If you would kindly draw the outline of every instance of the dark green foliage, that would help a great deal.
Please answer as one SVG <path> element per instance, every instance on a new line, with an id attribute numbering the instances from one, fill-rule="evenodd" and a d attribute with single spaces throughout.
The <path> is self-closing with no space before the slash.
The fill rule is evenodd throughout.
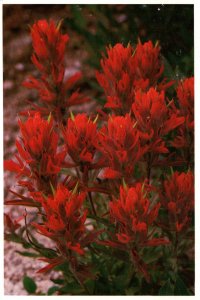
<path id="1" fill-rule="evenodd" d="M 172 280 L 168 279 L 163 285 L 160 289 L 159 291 L 159 295 L 174 295 L 179 296 L 188 295 L 192 295 L 179 275 L 177 275 L 176 278 L 175 283 L 172 282 Z"/>
<path id="2" fill-rule="evenodd" d="M 29 294 L 34 294 L 36 292 L 37 286 L 34 280 L 31 278 L 27 276 L 24 276 L 23 281 L 23 285 L 26 290 Z"/>
<path id="3" fill-rule="evenodd" d="M 189 76 L 193 76 L 193 5 L 70 5 L 71 18 L 67 18 L 63 21 L 67 28 L 70 28 L 80 35 L 83 45 L 86 46 L 90 54 L 89 64 L 98 68 L 102 52 L 109 44 L 113 45 L 118 42 L 123 43 L 125 46 L 129 42 L 135 43 L 139 37 L 142 42 L 150 40 L 159 41 L 162 48 L 162 55 L 167 58 L 166 67 L 166 75 L 172 75 L 176 77 L 181 77 L 185 75 Z"/>
<path id="4" fill-rule="evenodd" d="M 53 286 L 49 288 L 47 294 L 48 295 L 52 295 L 56 292 L 59 291 L 59 287 L 57 286 Z"/>

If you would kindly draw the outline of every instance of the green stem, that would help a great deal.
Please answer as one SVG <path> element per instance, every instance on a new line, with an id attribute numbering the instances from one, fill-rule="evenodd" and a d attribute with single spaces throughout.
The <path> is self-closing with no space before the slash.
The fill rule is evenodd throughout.
<path id="1" fill-rule="evenodd" d="M 74 268 L 70 267 L 70 270 L 74 278 L 80 286 L 84 289 L 87 294 L 87 295 L 91 295 L 86 285 L 82 282 L 81 283 L 81 279 L 80 281 L 76 273 L 73 269 Z"/>

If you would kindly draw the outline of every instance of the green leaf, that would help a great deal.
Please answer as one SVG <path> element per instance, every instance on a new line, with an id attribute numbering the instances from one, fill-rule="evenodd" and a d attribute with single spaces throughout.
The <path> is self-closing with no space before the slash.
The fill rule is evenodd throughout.
<path id="1" fill-rule="evenodd" d="M 158 248 L 160 247 L 155 247 L 154 249 L 153 246 L 150 250 L 150 248 L 146 249 L 143 250 L 143 256 L 142 254 L 143 259 L 146 264 L 149 264 L 153 262 L 158 260 L 162 253 L 160 249 Z"/>
<path id="2" fill-rule="evenodd" d="M 49 288 L 47 294 L 48 295 L 52 295 L 57 291 L 59 291 L 59 287 L 57 286 L 53 286 Z"/>
<path id="3" fill-rule="evenodd" d="M 52 278 L 50 279 L 53 283 L 61 285 L 64 284 L 64 279 L 59 278 L 55 279 Z"/>
<path id="4" fill-rule="evenodd" d="M 24 251 L 25 252 L 21 251 L 14 251 L 17 253 L 21 255 L 21 256 L 32 257 L 37 257 L 40 256 L 36 253 Z"/>
<path id="5" fill-rule="evenodd" d="M 26 291 L 30 294 L 34 294 L 37 288 L 37 286 L 34 280 L 31 278 L 27 276 L 24 276 L 23 281 L 23 285 Z"/>
<path id="6" fill-rule="evenodd" d="M 5 240 L 10 241 L 17 243 L 19 243 L 23 245 L 24 247 L 27 246 L 27 249 L 30 245 L 29 243 L 25 241 L 26 240 L 16 234 L 5 234 Z"/>
<path id="7" fill-rule="evenodd" d="M 58 290 L 61 292 L 61 293 L 67 295 L 65 294 L 74 295 L 79 295 L 83 293 L 84 293 L 84 289 L 77 283 L 76 282 L 72 282 L 70 283 L 69 283 L 63 287 Z"/>
<path id="8" fill-rule="evenodd" d="M 174 295 L 191 295 L 191 294 L 187 287 L 183 281 L 180 277 L 181 276 L 177 275 L 176 283 L 175 284 Z"/>
<path id="9" fill-rule="evenodd" d="M 95 281 L 91 279 L 88 279 L 85 283 L 86 286 L 90 293 L 90 295 L 93 295 L 94 290 L 95 286 Z"/>
<path id="10" fill-rule="evenodd" d="M 160 289 L 159 291 L 159 295 L 174 295 L 174 291 L 173 286 L 171 283 L 170 279 L 168 279 Z"/>
<path id="11" fill-rule="evenodd" d="M 51 182 L 50 181 L 50 185 L 53 196 L 55 196 L 55 190 Z"/>
<path id="12" fill-rule="evenodd" d="M 57 256 L 56 252 L 51 249 L 47 248 L 43 248 L 45 249 L 38 249 L 38 252 L 43 256 L 49 258 L 53 258 L 57 257 Z"/>
<path id="13" fill-rule="evenodd" d="M 47 120 L 48 122 L 49 124 L 50 122 L 52 117 L 51 112 L 50 113 Z"/>

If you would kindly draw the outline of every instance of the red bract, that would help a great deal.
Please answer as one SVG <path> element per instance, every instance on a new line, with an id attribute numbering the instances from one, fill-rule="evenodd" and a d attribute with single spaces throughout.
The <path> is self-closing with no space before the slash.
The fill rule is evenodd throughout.
<path id="1" fill-rule="evenodd" d="M 18 162 L 11 160 L 5 161 L 5 168 L 13 172 L 15 172 L 20 176 L 27 176 L 30 178 L 36 179 L 39 188 L 45 188 L 45 185 L 49 185 L 50 180 L 52 185 L 54 184 L 55 176 L 60 170 L 61 163 L 62 163 L 66 153 L 67 152 L 63 151 L 57 154 L 58 140 L 58 136 L 53 129 L 53 121 L 51 118 L 49 121 L 43 120 L 38 112 L 33 117 L 29 117 L 27 121 L 23 122 L 19 119 L 19 123 L 21 135 L 21 143 L 17 139 L 16 144 L 18 150 L 18 154 L 16 157 Z"/>
<path id="2" fill-rule="evenodd" d="M 108 121 L 108 124 L 103 127 L 99 134 L 99 148 L 105 161 L 105 168 L 103 173 L 103 177 L 112 179 L 116 178 L 120 178 L 124 177 L 128 183 L 133 177 L 133 173 L 136 162 L 138 161 L 147 150 L 146 146 L 142 148 L 140 146 L 139 134 L 135 126 L 135 122 L 133 122 L 127 113 L 124 117 L 120 116 L 111 116 Z"/>
<path id="3" fill-rule="evenodd" d="M 160 206 L 159 203 L 150 208 L 150 201 L 147 196 L 147 192 L 144 191 L 144 186 L 140 183 L 136 183 L 135 187 L 129 188 L 120 187 L 120 195 L 119 199 L 115 199 L 114 201 L 110 202 L 110 213 L 111 217 L 116 224 L 118 224 L 117 229 L 118 233 L 116 234 L 118 241 L 123 244 L 129 244 L 133 247 L 137 245 L 138 246 L 147 246 L 149 245 L 154 246 L 155 241 L 155 245 L 162 244 L 163 244 L 163 239 L 153 239 L 153 241 L 148 239 L 148 229 L 153 223 L 157 217 Z M 164 242 L 167 243 L 167 241 Z"/>
<path id="4" fill-rule="evenodd" d="M 140 271 L 142 271 L 147 281 L 149 281 L 149 277 L 146 269 L 144 264 L 140 258 L 138 253 L 139 247 L 164 245 L 169 243 L 169 241 L 163 238 L 155 238 L 149 234 L 149 230 L 152 225 L 158 216 L 158 212 L 160 207 L 160 203 L 154 204 L 156 205 L 150 207 L 150 201 L 142 183 L 137 183 L 134 187 L 130 188 L 124 187 L 120 187 L 120 194 L 119 199 L 115 199 L 109 203 L 110 208 L 110 212 L 111 220 L 115 223 L 116 227 L 116 231 L 115 236 L 112 236 L 112 240 L 104 243 L 110 246 L 118 248 L 122 250 L 130 251 L 132 259 Z"/>
<path id="5" fill-rule="evenodd" d="M 10 216 L 9 214 L 4 213 L 4 220 L 5 232 L 8 233 L 13 233 L 22 226 L 18 223 L 23 219 L 24 219 L 24 216 L 22 216 L 17 219 L 13 220 Z"/>
<path id="6" fill-rule="evenodd" d="M 65 115 L 67 111 L 66 110 L 69 106 L 79 104 L 87 101 L 90 99 L 84 96 L 77 90 L 73 93 L 67 95 L 67 91 L 70 90 L 81 77 L 80 71 L 64 81 L 64 73 L 65 69 L 64 64 L 64 56 L 66 44 L 69 38 L 68 35 L 61 34 L 60 29 L 61 22 L 57 27 L 53 21 L 48 22 L 45 20 L 40 20 L 34 24 L 31 29 L 31 34 L 33 42 L 33 48 L 34 52 L 32 56 L 32 61 L 41 74 L 39 80 L 31 75 L 23 84 L 28 88 L 37 90 L 43 105 L 42 107 L 34 104 L 34 108 L 47 116 L 51 111 L 54 118 L 59 122 L 63 121 Z M 27 112 L 23 112 L 23 114 L 27 114 Z"/>
<path id="7" fill-rule="evenodd" d="M 152 86 L 158 86 L 159 89 L 165 89 L 174 83 L 172 82 L 165 83 L 165 80 L 158 84 L 158 78 L 159 80 L 165 68 L 160 56 L 160 47 L 157 45 L 154 47 L 151 41 L 150 41 L 142 45 L 140 41 L 137 45 L 135 50 L 130 44 L 126 48 L 121 44 L 117 44 L 112 48 L 107 48 L 108 59 L 104 57 L 101 61 L 101 66 L 103 70 L 103 73 L 96 72 L 96 77 L 100 85 L 102 86 L 107 97 L 107 102 L 105 106 L 111 108 L 115 113 L 124 114 L 130 111 L 132 103 L 134 102 L 136 89 L 146 91 Z"/>
<path id="8" fill-rule="evenodd" d="M 68 34 L 62 35 L 59 31 L 59 26 L 56 27 L 54 21 L 50 21 L 49 23 L 45 20 L 40 20 L 32 26 L 31 31 L 34 52 L 32 56 L 32 61 L 35 65 L 42 73 L 48 77 L 52 73 L 52 78 L 55 84 L 62 82 L 64 74 L 64 55 L 66 44 L 69 39 Z"/>
<path id="9" fill-rule="evenodd" d="M 193 156 L 194 148 L 194 77 L 191 77 L 179 82 L 179 84 L 177 90 L 177 100 L 179 107 L 179 115 L 184 117 L 185 118 L 185 122 L 178 128 L 177 133 L 173 140 L 171 141 L 171 145 L 176 148 L 182 149 L 181 153 L 179 154 L 181 155 L 183 160 L 187 162 L 187 167 L 191 166 Z"/>
<path id="10" fill-rule="evenodd" d="M 186 124 L 188 128 L 193 129 L 194 127 L 194 77 L 190 77 L 192 78 L 187 78 L 183 81 L 180 82 L 177 89 L 177 95 L 180 108 L 180 114 L 186 117 Z"/>
<path id="11" fill-rule="evenodd" d="M 160 47 L 157 43 L 154 47 L 152 41 L 149 41 L 143 44 L 140 41 L 137 45 L 136 50 L 134 56 L 134 64 L 133 68 L 135 69 L 135 78 L 136 82 L 134 83 L 139 87 L 137 88 L 142 87 L 148 88 L 148 87 L 156 85 L 158 80 L 161 76 L 164 70 L 164 65 L 161 59 L 160 52 Z M 142 82 L 142 86 L 141 85 Z"/>
<path id="12" fill-rule="evenodd" d="M 189 223 L 191 214 L 194 209 L 194 177 L 191 171 L 185 173 L 180 173 L 176 172 L 168 179 L 164 181 L 164 188 L 162 196 L 162 202 L 164 207 L 168 210 L 169 218 L 169 222 L 168 226 L 173 230 L 177 230 L 179 232 L 186 230 Z"/>
<path id="13" fill-rule="evenodd" d="M 54 196 L 44 197 L 42 193 L 33 193 L 31 194 L 35 200 L 40 202 L 45 212 L 45 220 L 44 224 L 38 224 L 34 223 L 34 225 L 40 232 L 42 234 L 51 238 L 56 241 L 63 254 L 67 257 L 71 256 L 68 250 L 75 252 L 81 255 L 85 254 L 84 253 L 84 247 L 85 247 L 96 239 L 99 233 L 94 233 L 94 231 L 88 232 L 86 228 L 85 222 L 87 217 L 87 210 L 83 208 L 83 203 L 85 199 L 86 195 L 84 192 L 77 194 L 73 191 L 69 191 L 66 187 L 61 184 L 58 186 Z"/>
<path id="14" fill-rule="evenodd" d="M 107 97 L 107 102 L 105 106 L 111 108 L 115 111 L 124 113 L 129 112 L 134 98 L 134 82 L 133 55 L 134 51 L 133 47 L 129 45 L 125 47 L 121 44 L 117 44 L 112 48 L 107 48 L 107 52 L 108 58 L 101 59 L 101 66 L 103 70 L 103 73 L 96 72 L 96 76 L 99 83 L 103 88 Z"/>
<path id="15" fill-rule="evenodd" d="M 160 153 L 164 153 L 169 152 L 165 145 L 165 143 L 162 139 L 162 137 L 172 130 L 181 125 L 184 121 L 184 117 L 179 117 L 178 112 L 171 109 L 166 104 L 164 91 L 158 92 L 153 88 L 150 88 L 148 92 L 137 91 L 135 95 L 135 101 L 132 106 L 132 110 L 137 121 L 137 128 L 139 129 L 141 138 L 149 143 L 149 151 L 154 152 Z"/>
<path id="16" fill-rule="evenodd" d="M 63 129 L 63 133 L 66 146 L 68 153 L 72 159 L 77 165 L 84 164 L 91 164 L 93 161 L 95 153 L 95 146 L 97 138 L 97 130 L 95 121 L 90 120 L 85 114 L 79 114 L 76 116 L 68 119 L 67 126 Z"/>

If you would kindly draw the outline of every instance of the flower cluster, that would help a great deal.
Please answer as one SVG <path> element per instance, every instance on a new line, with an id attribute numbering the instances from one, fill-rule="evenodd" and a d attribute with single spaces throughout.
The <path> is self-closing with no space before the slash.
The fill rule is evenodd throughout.
<path id="1" fill-rule="evenodd" d="M 166 148 L 165 143 L 163 139 L 164 136 L 177 127 L 184 123 L 184 117 L 178 117 L 178 110 L 174 110 L 168 105 L 167 107 L 164 91 L 158 92 L 152 86 L 146 93 L 139 90 L 135 93 L 135 100 L 132 106 L 132 110 L 135 118 L 137 121 L 137 128 L 139 129 L 141 138 L 150 145 L 149 150 L 150 152 L 163 153 L 167 153 L 168 149 Z"/>
<path id="2" fill-rule="evenodd" d="M 28 118 L 27 121 L 23 122 L 19 119 L 19 124 L 21 136 L 20 140 L 16 140 L 16 146 L 19 154 L 15 155 L 17 161 L 11 160 L 7 160 L 4 164 L 6 169 L 17 173 L 17 177 L 25 176 L 29 178 L 29 181 L 18 181 L 22 185 L 26 185 L 30 190 L 34 189 L 34 183 L 36 182 L 37 189 L 41 190 L 45 190 L 49 183 L 56 186 L 57 179 L 57 175 L 59 172 L 66 154 L 66 150 L 63 150 L 58 153 L 58 142 L 59 136 L 55 131 L 53 127 L 53 119 L 46 120 L 41 117 L 40 113 L 36 113 L 36 114 Z"/>
<path id="3" fill-rule="evenodd" d="M 190 161 L 194 151 L 194 77 L 191 77 L 179 82 L 177 89 L 177 99 L 179 106 L 179 115 L 183 117 L 185 121 L 184 122 L 178 129 L 177 135 L 175 137 L 171 144 L 173 147 L 184 150 L 182 152 L 183 159 L 187 161 L 188 166 L 190 166 Z"/>
<path id="4" fill-rule="evenodd" d="M 136 162 L 138 162 L 147 149 L 146 147 L 141 148 L 140 146 L 139 135 L 138 131 L 135 127 L 135 123 L 127 113 L 125 116 L 111 116 L 108 121 L 108 122 L 99 132 L 98 139 L 99 137 L 99 148 L 104 158 L 106 167 L 103 173 L 103 177 L 111 179 L 118 178 L 123 178 L 127 181 L 132 180 L 132 176 Z"/>
<path id="5" fill-rule="evenodd" d="M 68 153 L 73 161 L 76 165 L 92 163 L 93 159 L 94 159 L 96 139 L 97 139 L 97 130 L 95 122 L 87 118 L 86 114 L 79 114 L 75 117 L 69 118 L 67 125 L 64 129 L 63 132 L 66 148 Z"/>
<path id="6" fill-rule="evenodd" d="M 138 90 L 146 91 L 151 87 L 158 87 L 159 90 L 164 90 L 173 84 L 173 81 L 166 83 L 158 81 L 163 73 L 164 67 L 160 54 L 160 48 L 158 44 L 154 46 L 151 41 L 150 41 L 142 45 L 140 41 L 134 49 L 129 43 L 127 47 L 125 47 L 121 44 L 116 44 L 113 48 L 111 47 L 107 49 L 107 54 L 108 58 L 104 57 L 101 62 L 103 73 L 97 72 L 96 75 L 98 81 L 104 90 L 107 97 L 107 102 L 104 107 L 112 108 L 113 111 L 118 114 L 124 114 L 130 112 L 132 104 L 134 103 L 135 95 L 135 91 Z"/>
<path id="7" fill-rule="evenodd" d="M 117 236 L 118 241 L 123 244 L 134 244 L 134 247 L 149 246 L 147 245 L 153 246 L 154 245 L 162 244 L 163 240 L 157 239 L 148 239 L 148 227 L 150 227 L 157 217 L 160 206 L 160 203 L 155 204 L 151 209 L 150 206 L 150 202 L 147 196 L 147 193 L 145 189 L 143 184 L 137 183 L 135 187 L 128 188 L 120 187 L 120 198 L 115 200 L 110 203 L 110 212 L 111 216 L 115 222 L 119 223 Z"/>
<path id="8" fill-rule="evenodd" d="M 77 90 L 70 94 L 70 92 L 76 83 L 82 76 L 80 72 L 75 73 L 75 74 L 67 79 L 65 77 L 64 56 L 66 45 L 69 39 L 67 34 L 63 35 L 60 31 L 61 22 L 56 27 L 54 21 L 47 22 L 46 20 L 40 20 L 34 24 L 31 29 L 31 35 L 33 43 L 33 50 L 32 61 L 40 74 L 39 79 L 35 77 L 31 76 L 22 84 L 29 89 L 35 89 L 39 92 L 40 101 L 42 102 L 43 106 L 34 105 L 35 110 L 40 111 L 43 115 L 47 115 L 51 112 L 55 120 L 62 119 L 66 117 L 68 107 L 89 101 L 89 98 L 83 95 Z"/>
<path id="9" fill-rule="evenodd" d="M 190 219 L 194 208 L 194 179 L 193 175 L 191 171 L 187 173 L 181 173 L 175 172 L 172 177 L 164 181 L 164 188 L 162 198 L 163 206 L 167 209 L 169 217 L 169 223 L 173 230 L 180 232 L 186 229 L 189 224 Z"/>
<path id="10" fill-rule="evenodd" d="M 114 199 L 110 204 L 110 212 L 111 220 L 115 223 L 116 227 L 116 231 L 115 236 L 112 236 L 112 240 L 105 242 L 104 243 L 113 247 L 129 251 L 134 262 L 138 268 L 138 269 L 142 271 L 148 282 L 149 276 L 145 269 L 144 264 L 138 254 L 138 249 L 142 247 L 149 246 L 155 246 L 169 244 L 169 240 L 162 238 L 151 238 L 152 234 L 149 229 L 158 216 L 158 212 L 160 207 L 160 203 L 155 204 L 153 207 L 150 207 L 150 203 L 149 199 L 147 195 L 148 193 L 144 187 L 144 184 L 138 183 L 135 186 L 128 189 L 129 188 L 120 186 L 120 192 L 119 199 Z"/>
<path id="11" fill-rule="evenodd" d="M 85 199 L 86 195 L 83 191 L 79 195 L 73 191 L 69 191 L 64 185 L 60 184 L 54 194 L 55 195 L 49 195 L 46 199 L 41 192 L 39 194 L 38 192 L 32 193 L 33 198 L 41 203 L 44 210 L 46 214 L 46 219 L 43 225 L 35 223 L 34 222 L 34 226 L 44 235 L 50 237 L 56 241 L 64 255 L 71 255 L 70 251 L 74 251 L 82 256 L 84 253 L 84 249 L 89 243 L 94 242 L 96 236 L 91 232 L 87 233 L 86 225 L 85 224 L 87 216 L 87 210 L 83 208 L 83 203 Z"/>
<path id="12" fill-rule="evenodd" d="M 95 77 L 105 92 L 106 102 L 105 107 L 100 111 L 107 117 L 103 118 L 95 113 L 90 117 L 87 112 L 76 114 L 67 108 L 88 101 L 89 97 L 84 96 L 77 90 L 70 95 L 72 88 L 80 77 L 80 72 L 66 80 L 64 61 L 65 47 L 69 37 L 60 32 L 61 22 L 56 26 L 53 21 L 40 20 L 31 27 L 33 46 L 32 61 L 39 73 L 39 78 L 31 76 L 23 85 L 39 92 L 39 104 L 35 104 L 32 112 L 22 112 L 23 118 L 19 120 L 20 138 L 16 140 L 17 153 L 15 159 L 5 160 L 5 169 L 17 174 L 18 182 L 24 192 L 11 191 L 17 198 L 6 201 L 6 204 L 29 206 L 35 207 L 35 217 L 28 223 L 26 217 L 24 228 L 9 216 L 5 216 L 6 225 L 8 229 L 7 238 L 19 241 L 39 254 L 42 260 L 48 263 L 40 272 L 46 272 L 55 267 L 64 273 L 64 278 L 70 274 L 69 285 L 74 281 L 88 292 L 87 279 L 105 282 L 114 280 L 113 273 L 105 279 L 100 265 L 112 259 L 114 265 L 119 260 L 126 266 L 131 264 L 130 277 L 124 290 L 131 286 L 131 282 L 146 280 L 146 284 L 158 277 L 155 273 L 157 269 L 161 277 L 164 268 L 171 263 L 171 252 L 177 260 L 180 255 L 185 255 L 190 244 L 184 244 L 179 238 L 191 233 L 194 208 L 193 144 L 194 140 L 194 77 L 188 78 L 176 83 L 176 96 L 172 99 L 167 89 L 176 82 L 163 78 L 164 64 L 160 53 L 161 49 L 157 42 L 155 47 L 151 41 L 144 43 L 139 42 L 136 46 L 117 44 L 113 47 L 109 46 L 101 62 L 102 72 L 98 71 Z M 34 236 L 34 230 L 50 239 L 54 245 L 51 250 L 40 244 Z M 27 232 L 28 242 L 24 236 L 23 232 Z"/>

